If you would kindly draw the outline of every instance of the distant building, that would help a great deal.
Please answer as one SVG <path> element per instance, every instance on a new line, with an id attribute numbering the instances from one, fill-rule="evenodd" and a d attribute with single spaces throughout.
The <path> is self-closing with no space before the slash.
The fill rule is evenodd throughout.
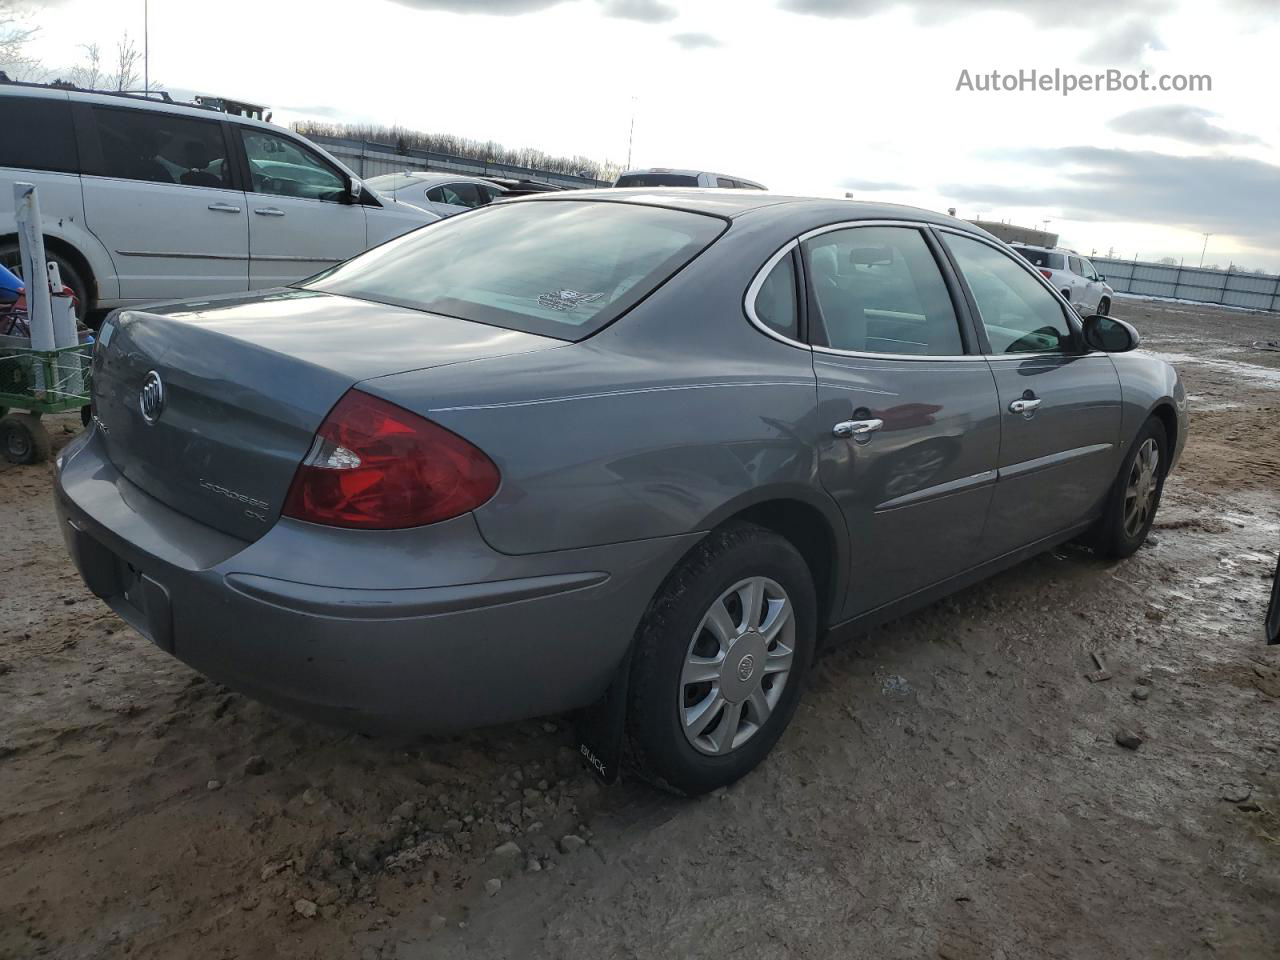
<path id="1" fill-rule="evenodd" d="M 1020 243 L 1052 248 L 1058 246 L 1058 234 L 1000 222 L 993 222 L 978 219 L 966 221 L 985 230 L 1007 243 Z"/>

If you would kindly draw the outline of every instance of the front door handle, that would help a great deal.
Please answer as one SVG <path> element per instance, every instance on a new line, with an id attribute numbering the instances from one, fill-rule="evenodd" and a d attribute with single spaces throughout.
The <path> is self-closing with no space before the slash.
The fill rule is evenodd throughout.
<path id="1" fill-rule="evenodd" d="M 1038 398 L 1023 398 L 1012 401 L 1009 406 L 1010 413 L 1020 414 L 1029 419 L 1040 406 L 1043 401 Z"/>
<path id="2" fill-rule="evenodd" d="M 239 206 L 220 202 L 208 204 L 208 210 L 218 212 L 239 213 L 241 209 Z"/>
<path id="3" fill-rule="evenodd" d="M 273 216 L 280 217 L 285 216 L 285 212 L 277 208 L 270 207 L 266 208 L 255 208 L 254 213 L 258 215 L 267 216 Z"/>
<path id="4" fill-rule="evenodd" d="M 883 419 L 867 419 L 844 421 L 836 424 L 832 429 L 833 436 L 837 438 L 859 440 L 864 441 L 869 440 L 874 433 L 883 427 Z"/>

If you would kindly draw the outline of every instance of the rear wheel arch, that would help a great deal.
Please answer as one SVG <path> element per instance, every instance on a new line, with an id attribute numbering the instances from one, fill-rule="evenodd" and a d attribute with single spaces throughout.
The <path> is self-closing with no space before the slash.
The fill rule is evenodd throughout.
<path id="1" fill-rule="evenodd" d="M 791 543 L 801 555 L 810 569 L 818 602 L 819 630 L 839 619 L 837 605 L 843 601 L 844 593 L 840 586 L 844 583 L 847 558 L 839 548 L 841 527 L 835 528 L 830 518 L 814 505 L 798 499 L 778 498 L 755 503 L 740 510 L 724 520 L 721 525 L 737 522 L 751 523 L 769 530 Z"/>
<path id="2" fill-rule="evenodd" d="M 100 298 L 96 276 L 88 260 L 75 245 L 57 236 L 46 234 L 44 238 L 46 253 L 54 254 L 71 265 L 76 272 L 83 287 L 83 301 L 80 312 L 82 316 L 95 309 Z M 18 234 L 0 235 L 0 248 L 18 244 Z"/>

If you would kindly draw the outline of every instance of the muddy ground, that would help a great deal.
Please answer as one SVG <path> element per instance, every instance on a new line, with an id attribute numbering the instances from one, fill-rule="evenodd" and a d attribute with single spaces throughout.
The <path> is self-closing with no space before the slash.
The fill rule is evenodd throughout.
<path id="1" fill-rule="evenodd" d="M 1259 642 L 1266 592 L 1280 541 L 1280 354 L 1253 349 L 1253 341 L 1280 339 L 1280 317 L 1124 300 L 1116 311 L 1139 325 L 1151 349 L 1176 356 L 1193 401 L 1193 434 L 1181 468 L 1169 482 L 1152 542 L 1128 563 L 1103 564 L 1081 549 L 1065 547 L 836 650 L 818 663 L 794 723 L 763 768 L 718 796 L 682 802 L 632 782 L 602 790 L 580 767 L 565 718 L 547 718 L 445 740 L 385 741 L 321 728 L 271 711 L 203 679 L 132 632 L 84 589 L 64 554 L 50 505 L 48 466 L 0 469 L 0 958 L 837 957 L 898 958 L 1276 958 L 1280 940 L 1280 651 Z M 1112 679 L 1090 683 L 1091 651 L 1103 655 Z M 62 444 L 79 424 L 65 416 L 52 421 Z M 1144 739 L 1136 752 L 1116 745 L 1122 728 Z"/>

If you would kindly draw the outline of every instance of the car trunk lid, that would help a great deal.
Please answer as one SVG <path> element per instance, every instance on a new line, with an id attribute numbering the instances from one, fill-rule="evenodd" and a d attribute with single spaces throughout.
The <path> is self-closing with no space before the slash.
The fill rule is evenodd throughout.
<path id="1" fill-rule="evenodd" d="M 256 540 L 276 521 L 295 473 L 324 417 L 346 391 L 361 380 L 390 374 L 555 347 L 563 341 L 442 316 L 309 291 L 292 290 L 120 312 L 103 329 L 94 358 L 94 410 L 111 463 L 136 487 L 181 513 L 243 540 Z"/>

